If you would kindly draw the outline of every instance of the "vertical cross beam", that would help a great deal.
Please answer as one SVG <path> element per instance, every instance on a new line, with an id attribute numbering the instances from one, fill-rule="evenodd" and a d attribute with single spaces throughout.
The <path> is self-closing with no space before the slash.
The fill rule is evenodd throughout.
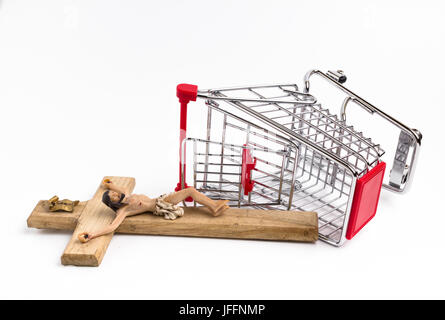
<path id="1" fill-rule="evenodd" d="M 95 233 L 111 223 L 115 217 L 115 213 L 109 208 L 102 203 L 102 195 L 106 190 L 101 184 L 92 199 L 88 201 L 79 218 L 78 222 L 71 239 L 66 247 L 61 259 L 62 265 L 91 266 L 99 266 L 105 254 L 107 248 L 113 236 L 113 233 L 96 238 L 86 243 L 82 243 L 77 239 L 79 233 L 86 232 Z M 135 179 L 128 177 L 104 177 L 112 180 L 117 186 L 126 187 L 131 193 L 135 186 Z"/>

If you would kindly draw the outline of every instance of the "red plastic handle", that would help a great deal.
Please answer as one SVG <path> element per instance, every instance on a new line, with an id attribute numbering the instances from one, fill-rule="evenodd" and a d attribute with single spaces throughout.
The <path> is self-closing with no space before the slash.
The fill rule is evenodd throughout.
<path id="1" fill-rule="evenodd" d="M 187 104 L 190 101 L 196 101 L 197 96 L 198 88 L 196 85 L 186 84 L 181 84 L 177 85 L 177 96 L 182 104 L 183 101 Z"/>
<path id="2" fill-rule="evenodd" d="M 176 94 L 179 99 L 181 107 L 180 112 L 180 134 L 179 141 L 180 145 L 179 150 L 179 160 L 180 158 L 179 167 L 179 181 L 174 191 L 178 191 L 182 189 L 181 176 L 181 171 L 183 171 L 184 177 L 184 187 L 187 188 L 185 172 L 186 172 L 185 164 L 182 164 L 181 160 L 181 156 L 183 152 L 182 147 L 183 140 L 186 138 L 187 122 L 187 106 L 190 101 L 196 101 L 197 97 L 198 88 L 196 85 L 186 84 L 178 84 L 177 87 Z M 187 197 L 186 201 L 190 202 L 192 199 Z M 185 155 L 185 149 L 184 152 Z"/>
<path id="3" fill-rule="evenodd" d="M 254 182 L 251 177 L 251 171 L 255 168 L 256 164 L 256 159 L 253 158 L 251 154 L 249 149 L 245 148 L 244 147 L 242 154 L 242 165 L 241 182 L 243 187 L 244 193 L 244 195 L 247 195 L 253 190 Z"/>
<path id="4" fill-rule="evenodd" d="M 184 84 L 179 84 L 177 87 L 177 96 L 179 99 L 181 107 L 180 114 L 180 148 L 182 143 L 186 136 L 187 124 L 187 106 L 190 101 L 196 101 L 198 88 L 196 85 Z"/>

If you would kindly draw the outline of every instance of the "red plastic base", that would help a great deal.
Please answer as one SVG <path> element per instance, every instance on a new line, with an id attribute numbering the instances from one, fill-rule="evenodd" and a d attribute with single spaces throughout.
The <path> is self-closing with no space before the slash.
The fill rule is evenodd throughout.
<path id="1" fill-rule="evenodd" d="M 364 176 L 357 180 L 348 226 L 346 236 L 348 240 L 352 239 L 376 214 L 383 179 L 386 166 L 386 162 L 380 162 Z"/>
<path id="2" fill-rule="evenodd" d="M 179 182 L 177 185 L 176 189 L 175 187 L 175 192 L 179 191 L 183 189 L 182 186 L 183 185 Z M 187 202 L 193 202 L 193 198 L 191 197 L 189 197 L 184 200 Z M 185 182 L 184 186 L 185 184 L 185 188 L 189 188 L 189 187 Z"/>

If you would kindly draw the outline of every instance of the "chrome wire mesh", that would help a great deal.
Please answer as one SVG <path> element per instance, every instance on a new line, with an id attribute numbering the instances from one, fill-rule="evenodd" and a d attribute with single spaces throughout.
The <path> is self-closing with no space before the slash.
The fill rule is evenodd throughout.
<path id="1" fill-rule="evenodd" d="M 316 143 L 329 153 L 335 154 L 344 159 L 356 168 L 358 175 L 362 175 L 377 164 L 384 151 L 379 145 L 372 142 L 370 138 L 364 137 L 363 133 L 356 130 L 353 126 L 349 126 L 336 115 L 331 114 L 329 110 L 316 103 L 312 104 L 300 104 L 306 101 L 299 91 L 297 85 L 280 85 L 276 86 L 213 90 L 209 90 L 210 96 L 227 98 L 227 102 L 246 107 L 295 132 L 300 136 Z M 230 101 L 231 93 L 247 101 Z M 265 102 L 257 102 L 249 101 L 249 99 L 259 99 Z"/>
<path id="2" fill-rule="evenodd" d="M 352 201 L 356 179 L 377 164 L 384 151 L 377 145 L 314 101 L 306 95 L 299 93 L 297 85 L 277 85 L 256 87 L 209 90 L 200 96 L 206 99 L 207 111 L 207 125 L 203 139 L 188 138 L 185 143 L 194 145 L 186 148 L 193 149 L 192 169 L 195 188 L 212 198 L 230 199 L 230 206 L 285 210 L 314 211 L 318 213 L 320 239 L 338 246 L 345 240 L 345 231 Z M 249 149 L 256 162 L 256 166 L 252 173 L 252 178 L 255 183 L 253 189 L 248 195 L 244 195 L 241 180 L 242 154 L 244 149 Z M 331 159 L 332 154 L 345 161 L 356 171 L 352 173 L 339 162 Z M 278 134 L 276 128 L 284 128 L 292 134 L 284 135 Z M 322 152 L 313 148 L 307 140 L 321 147 Z M 273 122 L 271 126 L 260 120 L 265 117 Z"/>

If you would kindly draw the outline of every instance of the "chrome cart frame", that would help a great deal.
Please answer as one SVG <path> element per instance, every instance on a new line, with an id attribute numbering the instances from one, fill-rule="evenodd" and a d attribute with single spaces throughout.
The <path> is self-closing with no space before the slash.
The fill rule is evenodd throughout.
<path id="1" fill-rule="evenodd" d="M 320 238 L 328 243 L 339 246 L 359 232 L 375 216 L 381 187 L 403 193 L 411 180 L 422 137 L 419 131 L 409 128 L 358 96 L 343 86 L 346 78 L 341 71 L 325 73 L 312 69 L 304 78 L 304 91 L 300 91 L 296 84 L 282 84 L 201 90 L 197 86 L 185 84 L 178 85 L 177 92 L 181 105 L 180 158 L 179 182 L 176 190 L 187 187 L 186 172 L 193 176 L 193 186 L 210 197 L 230 199 L 230 206 L 303 211 L 314 211 L 318 213 Z M 401 130 L 399 140 L 388 183 L 383 183 L 386 164 L 381 159 L 385 152 L 382 148 L 346 122 L 346 107 L 351 101 L 370 112 L 379 115 Z M 317 74 L 347 94 L 339 116 L 322 107 L 310 92 L 310 77 Z M 205 123 L 197 137 L 187 137 L 187 105 L 198 98 L 204 99 L 207 112 L 200 123 Z"/>

